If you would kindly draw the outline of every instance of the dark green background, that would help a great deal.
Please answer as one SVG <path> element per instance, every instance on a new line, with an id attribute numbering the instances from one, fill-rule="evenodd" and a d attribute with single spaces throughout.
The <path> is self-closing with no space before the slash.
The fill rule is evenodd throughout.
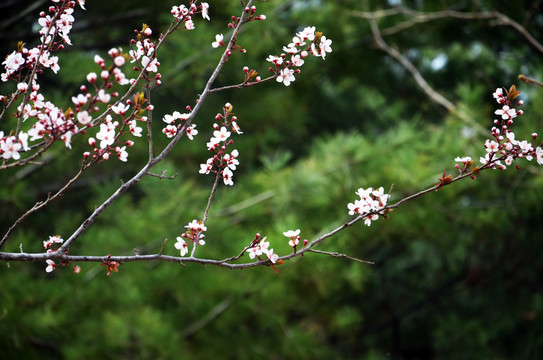
<path id="1" fill-rule="evenodd" d="M 543 351 L 542 226 L 543 179 L 536 162 L 519 161 L 520 170 L 484 171 L 475 182 L 469 179 L 406 204 L 368 228 L 361 223 L 322 244 L 320 249 L 341 252 L 375 262 L 372 266 L 310 253 L 278 267 L 278 274 L 267 267 L 236 271 L 190 264 L 185 267 L 166 263 L 128 263 L 109 278 L 98 264 L 83 263 L 79 276 L 62 267 L 47 275 L 44 263 L 9 263 L 0 269 L 0 358 L 126 359 L 211 358 L 246 359 L 538 359 Z M 309 59 L 289 88 L 275 82 L 252 88 L 214 94 L 195 120 L 200 132 L 193 142 L 184 141 L 154 170 L 180 173 L 174 180 L 145 179 L 106 211 L 70 250 L 70 254 L 131 254 L 134 248 L 153 253 L 168 239 L 164 253 L 177 255 L 173 242 L 189 221 L 202 216 L 213 178 L 198 174 L 199 165 L 209 157 L 204 145 L 211 133 L 214 114 L 229 100 L 245 134 L 235 139 L 241 164 L 235 174 L 235 187 L 220 187 L 210 213 L 206 245 L 196 255 L 220 259 L 237 253 L 260 231 L 280 255 L 291 251 L 281 232 L 299 227 L 309 240 L 348 220 L 346 203 L 354 201 L 358 187 L 394 186 L 392 202 L 434 184 L 444 171 L 454 174 L 455 156 L 483 156 L 486 137 L 427 98 L 404 69 L 374 46 L 367 22 L 350 13 L 362 9 L 360 1 L 272 0 L 255 4 L 268 20 L 249 24 L 237 42 L 249 51 L 233 56 L 218 79 L 217 86 L 240 82 L 245 64 L 266 76 L 268 55 L 278 53 L 303 26 L 313 25 L 333 41 L 333 51 L 325 60 Z M 496 105 L 490 94 L 498 87 L 516 84 L 526 102 L 524 115 L 515 122 L 517 138 L 527 138 L 543 124 L 543 91 L 536 86 L 517 82 L 518 73 L 543 80 L 542 56 L 517 31 L 488 20 L 466 21 L 445 19 L 419 24 L 384 39 L 414 63 L 429 83 L 469 116 L 470 121 L 489 130 Z M 60 53 L 61 76 L 43 75 L 41 88 L 55 104 L 67 108 L 87 72 L 97 71 L 92 57 L 119 45 L 126 50 L 134 29 L 147 22 L 157 34 L 169 24 L 172 1 L 87 1 L 87 11 L 75 10 L 76 23 L 71 35 L 74 45 Z M 196 31 L 175 34 L 159 54 L 164 85 L 154 91 L 156 144 L 163 147 L 168 140 L 160 134 L 162 116 L 193 104 L 220 55 L 210 45 L 216 33 L 225 33 L 230 16 L 239 14 L 239 0 L 210 1 L 212 22 L 196 18 Z M 145 144 L 131 150 L 127 164 L 113 159 L 92 169 L 61 199 L 25 220 L 9 241 L 5 250 L 38 252 L 49 235 L 69 236 L 89 213 L 146 162 Z M 71 152 L 59 143 L 52 149 L 48 167 L 8 170 L 0 175 L 0 226 L 3 233 L 23 212 L 75 174 L 87 140 L 74 138 Z M 417 11 L 437 11 L 447 7 L 461 11 L 499 10 L 525 27 L 537 39 L 542 39 L 543 21 L 541 1 L 480 1 L 401 1 Z M 20 39 L 34 46 L 32 31 L 38 9 L 9 24 L 31 1 L 6 4 L 0 32 L 2 58 L 13 50 Z M 407 19 L 398 16 L 379 21 L 383 29 Z M 440 55 L 448 60 L 442 69 L 432 68 L 432 61 Z M 265 199 L 248 208 L 239 205 L 263 194 Z M 369 1 L 370 9 L 390 8 L 385 1 Z M 3 120 L 2 129 L 10 129 L 9 120 Z M 3 84 L 0 93 L 12 91 Z"/>

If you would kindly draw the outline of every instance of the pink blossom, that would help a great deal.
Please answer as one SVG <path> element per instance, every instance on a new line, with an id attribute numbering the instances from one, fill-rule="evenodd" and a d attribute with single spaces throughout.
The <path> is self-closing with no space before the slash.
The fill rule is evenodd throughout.
<path id="1" fill-rule="evenodd" d="M 190 140 L 193 140 L 193 136 L 197 135 L 198 134 L 198 130 L 194 129 L 196 128 L 196 125 L 195 124 L 191 124 L 186 130 L 185 132 L 187 136 Z"/>
<path id="2" fill-rule="evenodd" d="M 48 259 L 47 261 L 46 259 L 46 263 L 49 265 L 46 267 L 46 272 L 50 273 L 51 272 L 55 269 L 56 265 L 54 261 Z"/>
<path id="3" fill-rule="evenodd" d="M 495 113 L 497 115 L 501 115 L 502 119 L 506 120 L 509 119 L 515 118 L 517 115 L 516 111 L 514 108 L 510 108 L 508 105 L 504 105 L 501 109 L 496 110 Z"/>
<path id="4" fill-rule="evenodd" d="M 212 47 L 214 48 L 218 48 L 219 46 L 224 45 L 223 40 L 223 34 L 217 34 L 215 37 L 216 41 L 212 43 Z"/>
<path id="5" fill-rule="evenodd" d="M 190 230 L 197 231 L 207 231 L 207 228 L 202 222 L 195 219 L 189 223 L 184 227 Z"/>
<path id="6" fill-rule="evenodd" d="M 315 32 L 316 28 L 314 26 L 312 27 L 308 27 L 304 28 L 304 30 L 296 34 L 297 37 L 302 39 L 306 39 L 312 41 L 314 40 L 315 36 Z"/>
<path id="7" fill-rule="evenodd" d="M 100 144 L 100 148 L 104 149 L 108 146 L 112 145 L 115 139 L 115 131 L 107 125 L 105 124 L 100 124 L 100 130 L 95 137 L 99 140 L 101 140 Z"/>
<path id="8" fill-rule="evenodd" d="M 90 72 L 92 73 L 87 74 L 87 81 L 88 81 L 93 84 L 96 82 L 97 78 L 97 74 L 94 72 Z"/>
<path id="9" fill-rule="evenodd" d="M 87 98 L 86 96 L 82 94 L 78 94 L 76 97 L 72 97 L 72 101 L 77 107 L 81 106 L 87 103 Z"/>
<path id="10" fill-rule="evenodd" d="M 455 162 L 466 163 L 470 161 L 471 161 L 471 157 L 456 157 L 455 160 Z"/>
<path id="11" fill-rule="evenodd" d="M 2 141 L 0 139 L 0 149 L 3 153 L 2 155 L 3 159 L 8 159 L 12 158 L 15 160 L 19 160 L 20 156 L 19 151 L 20 151 L 22 146 L 19 142 L 15 136 L 9 136 Z"/>
<path id="12" fill-rule="evenodd" d="M 125 105 L 121 103 L 112 106 L 111 109 L 114 112 L 119 115 L 124 116 L 130 107 L 129 103 Z"/>
<path id="13" fill-rule="evenodd" d="M 148 56 L 144 55 L 141 60 L 142 65 L 148 73 L 149 72 L 156 72 L 158 71 L 158 67 L 160 64 L 157 60 L 156 58 L 155 58 L 151 60 Z"/>
<path id="14" fill-rule="evenodd" d="M 18 70 L 20 66 L 24 64 L 25 60 L 20 52 L 13 51 L 12 53 L 8 55 L 4 61 L 2 63 L 9 74 L 10 74 Z"/>
<path id="15" fill-rule="evenodd" d="M 203 18 L 209 21 L 210 20 L 209 13 L 209 4 L 206 2 L 202 2 L 201 4 L 201 8 L 202 12 L 201 13 Z"/>
<path id="16" fill-rule="evenodd" d="M 49 239 L 45 241 L 43 241 L 43 245 L 45 249 L 50 249 L 53 243 L 63 243 L 64 240 L 63 240 L 61 236 L 57 235 L 54 236 L 49 236 Z"/>
<path id="17" fill-rule="evenodd" d="M 214 161 L 214 159 L 213 158 L 209 158 L 206 162 L 205 164 L 200 164 L 200 168 L 199 173 L 204 174 L 209 174 L 209 173 L 212 168 Z"/>
<path id="18" fill-rule="evenodd" d="M 278 66 L 282 64 L 283 62 L 283 58 L 281 57 L 274 56 L 270 55 L 266 60 L 273 63 L 274 64 Z"/>
<path id="19" fill-rule="evenodd" d="M 537 147 L 535 151 L 538 164 L 541 165 L 543 165 L 543 149 L 541 147 Z"/>
<path id="20" fill-rule="evenodd" d="M 298 67 L 302 66 L 304 64 L 304 60 L 299 56 L 301 55 L 294 55 L 293 57 L 292 55 L 291 61 L 293 65 L 293 66 Z"/>
<path id="21" fill-rule="evenodd" d="M 126 151 L 126 146 L 122 146 L 124 147 L 116 147 L 115 150 L 117 153 L 117 155 L 121 161 L 126 162 L 127 160 L 128 153 Z"/>
<path id="22" fill-rule="evenodd" d="M 86 125 L 92 121 L 92 117 L 89 115 L 87 111 L 82 111 L 78 113 L 77 114 L 77 119 L 82 125 Z"/>
<path id="23" fill-rule="evenodd" d="M 170 138 L 174 137 L 177 133 L 177 127 L 173 125 L 168 125 L 161 131 L 169 138 Z"/>
<path id="24" fill-rule="evenodd" d="M 234 184 L 232 179 L 233 175 L 232 170 L 231 172 L 230 168 L 226 167 L 223 171 L 222 174 L 223 180 L 225 185 L 233 186 L 233 184 Z"/>
<path id="25" fill-rule="evenodd" d="M 115 66 L 120 67 L 124 65 L 125 61 L 125 60 L 124 56 L 117 56 L 114 58 L 114 62 Z"/>
<path id="26" fill-rule="evenodd" d="M 228 132 L 226 127 L 221 127 L 220 131 L 217 130 L 213 132 L 213 136 L 219 141 L 225 141 L 229 138 L 231 133 L 229 131 Z"/>
<path id="27" fill-rule="evenodd" d="M 283 82 L 285 86 L 289 86 L 291 82 L 295 81 L 294 72 L 295 71 L 287 68 L 283 68 L 285 69 L 281 69 L 279 76 L 276 78 L 277 82 Z"/>
<path id="28" fill-rule="evenodd" d="M 181 237 L 177 237 L 176 239 L 177 241 L 174 245 L 176 249 L 180 250 L 180 256 L 185 256 L 188 252 L 188 246 L 186 242 Z"/>
<path id="29" fill-rule="evenodd" d="M 133 136 L 140 137 L 142 136 L 142 128 L 137 126 L 137 121 L 135 120 L 131 120 L 129 123 L 129 129 Z"/>
<path id="30" fill-rule="evenodd" d="M 191 19 L 187 19 L 189 20 L 186 20 L 184 25 L 185 29 L 190 30 L 194 30 L 195 26 L 194 27 L 194 23 Z"/>
<path id="31" fill-rule="evenodd" d="M 103 103 L 108 103 L 111 99 L 111 95 L 107 93 L 106 93 L 104 89 L 100 89 L 97 95 L 99 101 Z"/>

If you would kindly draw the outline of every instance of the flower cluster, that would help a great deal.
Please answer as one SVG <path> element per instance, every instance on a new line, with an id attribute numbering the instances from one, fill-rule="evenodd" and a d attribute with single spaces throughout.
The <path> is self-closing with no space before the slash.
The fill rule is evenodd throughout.
<path id="1" fill-rule="evenodd" d="M 110 107 L 111 112 L 120 120 L 114 120 L 113 116 L 109 114 L 105 116 L 104 120 L 99 124 L 99 130 L 96 134 L 96 138 L 90 137 L 88 142 L 93 148 L 93 154 L 86 152 L 83 154 L 85 159 L 90 159 L 94 161 L 108 160 L 111 154 L 116 155 L 121 161 L 126 162 L 128 155 L 126 148 L 133 146 L 134 141 L 130 140 L 121 141 L 120 137 L 126 134 L 136 137 L 142 137 L 142 127 L 138 126 L 138 122 L 145 122 L 149 119 L 143 115 L 144 112 L 154 110 L 152 105 L 144 106 L 146 100 L 142 93 L 138 93 L 124 103 L 119 103 Z"/>
<path id="2" fill-rule="evenodd" d="M 202 17 L 207 20 L 210 21 L 209 12 L 209 4 L 206 2 L 202 2 L 199 7 L 195 3 L 190 4 L 188 8 L 184 5 L 177 6 L 173 6 L 170 12 L 171 12 L 175 19 L 184 24 L 185 29 L 190 30 L 194 30 L 194 23 L 191 16 L 197 13 L 201 13 Z"/>
<path id="3" fill-rule="evenodd" d="M 275 66 L 268 69 L 275 74 L 277 82 L 282 82 L 285 86 L 289 86 L 291 82 L 295 82 L 295 74 L 300 73 L 300 67 L 304 64 L 304 60 L 310 53 L 315 56 L 325 58 L 326 54 L 332 51 L 331 45 L 332 40 L 328 39 L 320 32 L 316 32 L 314 27 L 307 27 L 297 34 L 288 45 L 283 47 L 284 52 L 279 56 L 270 55 L 266 60 L 270 62 Z"/>
<path id="4" fill-rule="evenodd" d="M 298 245 L 299 245 L 301 238 L 299 235 L 300 233 L 300 229 L 296 229 L 298 230 L 291 230 L 284 232 L 283 231 L 283 235 L 289 239 L 288 245 L 289 244 L 293 249 L 295 253 Z M 303 244 L 304 248 L 307 244 L 309 240 L 305 239 L 303 240 Z"/>
<path id="5" fill-rule="evenodd" d="M 200 245 L 205 245 L 204 237 L 205 238 L 204 232 L 208 229 L 202 222 L 195 219 L 184 227 L 188 230 L 180 236 L 176 238 L 177 241 L 174 245 L 176 249 L 180 250 L 180 255 L 185 256 L 188 252 L 188 245 L 192 244 L 197 242 Z"/>
<path id="6" fill-rule="evenodd" d="M 41 43 L 33 48 L 26 48 L 24 43 L 19 42 L 17 49 L 7 56 L 2 63 L 4 71 L 0 76 L 3 82 L 13 81 L 17 84 L 15 92 L 9 96 L 0 95 L 0 101 L 10 104 L 22 95 L 24 99 L 17 108 L 16 116 L 24 121 L 33 118 L 37 121 L 28 132 L 18 130 L 15 135 L 5 136 L 0 131 L 0 154 L 4 160 L 12 159 L 18 161 L 21 157 L 20 152 L 29 151 L 28 141 L 34 141 L 48 136 L 50 140 L 62 140 L 69 148 L 72 135 L 78 131 L 73 120 L 73 113 L 65 113 L 50 102 L 45 100 L 43 95 L 38 92 L 40 87 L 37 81 L 37 76 L 42 73 L 42 68 L 49 68 L 56 74 L 60 68 L 57 56 L 52 56 L 53 52 L 64 48 L 64 43 L 71 44 L 69 34 L 74 20 L 73 13 L 76 3 L 72 1 L 59 2 L 54 0 L 54 5 L 49 8 L 50 16 L 41 11 L 38 23 L 40 29 Z M 84 10 L 84 1 L 80 0 L 79 4 Z M 35 74 L 31 78 L 30 74 Z M 61 40 L 57 41 L 60 36 Z"/>
<path id="7" fill-rule="evenodd" d="M 191 124 L 185 127 L 185 124 L 186 120 L 188 120 L 190 116 L 190 113 L 182 113 L 175 111 L 171 114 L 166 114 L 163 119 L 163 120 L 167 125 L 162 131 L 168 138 L 172 138 L 180 131 L 185 128 L 184 132 L 190 140 L 193 140 L 193 136 L 197 135 L 198 131 L 195 124 Z M 191 107 L 187 106 L 186 110 L 191 111 Z M 179 124 L 175 123 L 179 120 Z"/>
<path id="8" fill-rule="evenodd" d="M 43 245 L 47 252 L 48 253 L 52 252 L 57 251 L 56 244 L 62 244 L 64 241 L 60 235 L 56 235 L 54 236 L 49 236 L 48 240 L 43 241 Z M 55 269 L 57 265 L 53 260 L 46 260 L 47 266 L 45 270 L 49 273 Z M 79 274 L 82 268 L 78 265 L 73 267 L 74 273 Z M 64 262 L 60 264 L 67 267 L 70 262 Z"/>
<path id="9" fill-rule="evenodd" d="M 37 64 L 45 68 L 49 68 L 56 74 L 60 68 L 58 64 L 58 57 L 51 56 L 51 52 L 63 48 L 63 44 L 55 42 L 56 37 L 60 37 L 64 43 L 71 45 L 69 34 L 75 19 L 72 14 L 74 13 L 75 2 L 68 1 L 64 1 L 59 4 L 48 8 L 51 15 L 41 12 L 40 17 L 38 21 L 41 44 L 33 48 L 29 49 L 25 48 L 20 42 L 17 50 L 8 55 L 2 64 L 4 66 L 5 72 L 1 74 L 0 78 L 4 82 L 11 78 L 18 81 L 23 79 L 19 70 L 23 67 L 30 71 Z M 80 7 L 84 9 L 84 0 L 79 0 Z M 58 4 L 58 1 L 53 2 Z"/>
<path id="10" fill-rule="evenodd" d="M 267 237 L 263 237 L 257 233 L 255 238 L 247 249 L 250 258 L 253 259 L 257 258 L 258 260 L 262 260 L 262 256 L 264 255 L 275 265 L 280 257 L 274 252 L 274 250 L 269 248 L 270 244 L 269 241 L 266 241 Z"/>
<path id="11" fill-rule="evenodd" d="M 152 34 L 151 28 L 145 24 L 144 24 L 141 31 L 136 31 L 137 35 L 137 39 L 131 39 L 132 49 L 128 52 L 131 59 L 131 63 L 137 63 L 133 70 L 139 71 L 144 69 L 144 77 L 147 82 L 152 82 L 156 85 L 161 85 L 161 74 L 157 72 L 160 65 L 157 59 L 155 51 L 156 45 L 150 38 Z M 153 78 L 149 77 L 149 73 L 157 73 Z"/>
<path id="12" fill-rule="evenodd" d="M 200 169 L 199 173 L 204 174 L 215 173 L 223 179 L 225 185 L 233 186 L 233 169 L 235 171 L 239 162 L 237 159 L 239 152 L 235 149 L 228 153 L 226 151 L 227 147 L 234 143 L 230 137 L 231 133 L 228 129 L 230 128 L 234 133 L 242 134 L 241 130 L 237 123 L 237 117 L 232 112 L 233 106 L 227 102 L 223 108 L 223 113 L 218 113 L 215 118 L 216 122 L 213 126 L 215 130 L 210 140 L 207 144 L 208 150 L 215 152 L 215 155 L 208 159 L 205 163 L 200 165 Z"/>
<path id="13" fill-rule="evenodd" d="M 502 107 L 494 112 L 499 118 L 494 120 L 494 125 L 491 130 L 492 138 L 485 141 L 484 145 L 486 152 L 485 156 L 480 158 L 481 167 L 475 167 L 469 171 L 473 174 L 483 167 L 504 170 L 514 162 L 518 170 L 517 159 L 524 158 L 530 161 L 535 158 L 539 165 L 543 165 L 543 148 L 535 144 L 537 133 L 531 133 L 531 140 L 517 140 L 515 134 L 511 129 L 514 123 L 515 118 L 523 114 L 522 110 L 516 110 L 515 106 L 519 106 L 523 105 L 523 100 L 517 100 L 519 93 L 514 85 L 508 90 L 501 88 L 497 88 L 493 95 L 497 102 Z M 461 174 L 466 173 L 474 164 L 470 157 L 456 157 L 455 161 L 463 164 L 462 166 L 456 165 Z"/>
<path id="14" fill-rule="evenodd" d="M 354 203 L 349 203 L 347 206 L 349 210 L 349 215 L 359 215 L 363 217 L 366 225 L 370 226 L 372 221 L 377 220 L 385 207 L 386 207 L 390 194 L 384 194 L 383 186 L 377 189 L 370 187 L 367 189 L 360 188 L 356 193 L 360 198 L 359 200 L 355 200 Z"/>
<path id="15" fill-rule="evenodd" d="M 10 136 L 4 136 L 3 131 L 0 131 L 0 155 L 4 160 L 10 159 L 19 160 L 20 156 L 19 151 L 24 150 L 26 151 L 30 149 L 28 146 L 28 134 L 21 132 L 18 137 L 12 135 Z"/>

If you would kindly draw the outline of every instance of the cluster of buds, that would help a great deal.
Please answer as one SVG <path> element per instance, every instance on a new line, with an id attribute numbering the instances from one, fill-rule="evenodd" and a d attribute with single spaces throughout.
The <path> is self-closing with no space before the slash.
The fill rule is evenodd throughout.
<path id="1" fill-rule="evenodd" d="M 256 7 L 254 6 L 249 7 L 245 7 L 244 11 L 247 15 L 244 21 L 246 22 L 253 21 L 262 21 L 266 19 L 266 15 L 256 15 Z M 232 40 L 233 42 L 231 49 L 227 53 L 227 59 L 232 55 L 232 51 L 238 51 L 245 54 L 247 50 L 236 44 L 237 39 L 235 36 Z M 214 43 L 212 41 L 212 47 L 217 48 L 222 46 L 226 46 L 223 34 L 216 34 Z M 236 28 L 239 24 L 242 18 L 238 17 L 232 16 L 231 21 L 228 25 L 229 28 Z"/>
<path id="2" fill-rule="evenodd" d="M 208 150 L 215 152 L 215 155 L 209 158 L 205 163 L 200 165 L 200 169 L 199 173 L 204 174 L 215 173 L 223 179 L 225 185 L 233 186 L 233 169 L 235 171 L 239 162 L 237 159 L 239 152 L 235 149 L 228 153 L 226 151 L 228 146 L 232 145 L 234 140 L 230 139 L 231 132 L 227 130 L 230 128 L 235 133 L 242 134 L 241 130 L 237 123 L 237 118 L 232 112 L 233 106 L 227 102 L 223 108 L 223 113 L 218 113 L 215 118 L 216 122 L 213 124 L 214 130 L 213 135 L 207 144 Z"/>
<path id="3" fill-rule="evenodd" d="M 272 63 L 274 66 L 268 69 L 275 74 L 277 82 L 282 82 L 285 86 L 289 86 L 291 82 L 295 81 L 295 74 L 301 73 L 299 68 L 305 63 L 303 59 L 310 54 L 325 59 L 326 53 L 333 51 L 331 45 L 332 41 L 328 39 L 320 32 L 316 32 L 314 27 L 307 27 L 302 31 L 297 33 L 296 35 L 288 45 L 283 47 L 284 53 L 278 56 L 270 55 L 266 60 Z"/>
<path id="4" fill-rule="evenodd" d="M 389 194 L 384 194 L 383 186 L 377 189 L 370 187 L 366 189 L 360 188 L 356 193 L 360 198 L 359 200 L 355 200 L 354 203 L 349 203 L 347 206 L 349 210 L 349 215 L 358 215 L 364 218 L 364 221 L 367 226 L 370 226 L 372 221 L 377 220 L 382 213 L 386 206 L 390 196 Z"/>
<path id="5" fill-rule="evenodd" d="M 62 244 L 64 241 L 60 235 L 56 235 L 54 236 L 49 236 L 48 240 L 43 241 L 43 245 L 47 252 L 47 253 L 54 252 L 58 249 L 56 244 Z M 45 270 L 49 273 L 55 269 L 57 265 L 53 260 L 46 260 L 47 266 Z M 78 265 L 74 266 L 76 267 L 72 267 L 74 273 L 79 274 L 82 268 Z M 69 266 L 69 262 L 62 262 L 61 265 L 64 266 Z"/>
<path id="6" fill-rule="evenodd" d="M 246 17 L 244 20 L 245 22 L 252 21 L 262 21 L 266 19 L 266 15 L 256 15 L 256 6 L 252 5 L 254 6 L 249 7 L 245 7 L 244 10 Z M 233 29 L 234 28 L 238 25 L 242 18 L 238 17 L 232 16 L 231 21 L 228 25 L 228 27 Z"/>
<path id="7" fill-rule="evenodd" d="M 174 245 L 176 249 L 180 250 L 180 255 L 185 256 L 188 252 L 188 246 L 192 244 L 205 245 L 205 237 L 204 232 L 208 229 L 202 222 L 195 219 L 184 227 L 188 230 L 180 236 L 176 238 L 177 242 Z"/>

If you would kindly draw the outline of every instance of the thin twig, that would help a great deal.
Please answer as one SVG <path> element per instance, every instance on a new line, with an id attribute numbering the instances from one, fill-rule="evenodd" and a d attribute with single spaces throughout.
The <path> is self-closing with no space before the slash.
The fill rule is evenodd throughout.
<path id="1" fill-rule="evenodd" d="M 362 263 L 370 264 L 374 265 L 374 262 L 363 260 L 340 253 L 336 252 L 330 252 L 313 249 L 311 249 L 307 251 L 309 252 L 318 253 L 318 254 L 322 254 L 338 258 L 345 258 L 354 261 Z"/>

